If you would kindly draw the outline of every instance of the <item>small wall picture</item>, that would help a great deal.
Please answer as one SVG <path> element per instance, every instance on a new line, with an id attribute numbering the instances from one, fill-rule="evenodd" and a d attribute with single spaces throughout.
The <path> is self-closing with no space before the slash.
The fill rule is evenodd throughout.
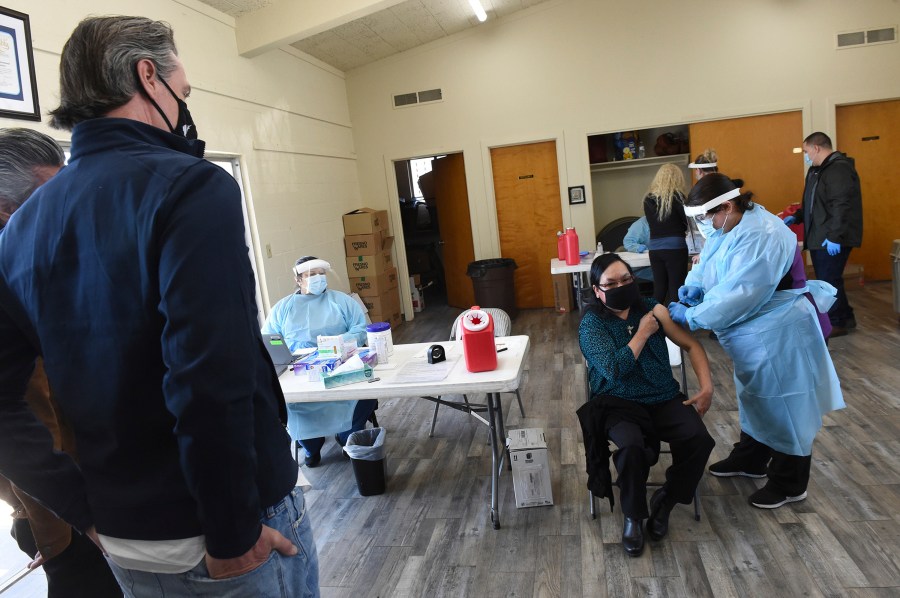
<path id="1" fill-rule="evenodd" d="M 574 186 L 568 188 L 569 200 L 569 205 L 578 204 L 586 204 L 585 186 L 581 186 Z"/>
<path id="2" fill-rule="evenodd" d="M 0 6 L 0 117 L 41 121 L 40 116 L 30 31 L 30 24 L 28 15 Z"/>

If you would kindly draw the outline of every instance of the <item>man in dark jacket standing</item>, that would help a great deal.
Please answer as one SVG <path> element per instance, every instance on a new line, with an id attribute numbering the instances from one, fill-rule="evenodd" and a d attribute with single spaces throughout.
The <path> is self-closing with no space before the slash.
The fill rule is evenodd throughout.
<path id="1" fill-rule="evenodd" d="M 30 197 L 0 233 L 0 472 L 104 548 L 114 574 L 130 596 L 318 596 L 318 560 L 287 432 L 284 398 L 258 328 L 254 278 L 245 241 L 239 185 L 222 170 L 201 158 L 204 150 L 185 101 L 191 89 L 169 25 L 139 17 L 92 17 L 80 22 L 65 45 L 60 62 L 60 106 L 52 112 L 51 126 L 73 130 L 70 164 Z M 52 437 L 28 409 L 22 396 L 39 354 L 63 416 L 71 422 L 79 455 L 78 467 L 67 455 L 53 451 Z"/>
<path id="2" fill-rule="evenodd" d="M 852 248 L 861 246 L 862 237 L 862 208 L 860 182 L 852 159 L 833 149 L 831 139 L 823 132 L 815 132 L 808 136 L 802 144 L 806 162 L 810 167 L 807 173 L 801 209 L 794 217 L 789 216 L 784 221 L 788 224 L 802 221 L 805 226 L 804 247 L 809 249 L 816 277 L 834 286 L 837 290 L 836 302 L 828 312 L 833 328 L 831 337 L 847 335 L 847 329 L 856 327 L 856 321 L 844 289 L 843 273 Z"/>

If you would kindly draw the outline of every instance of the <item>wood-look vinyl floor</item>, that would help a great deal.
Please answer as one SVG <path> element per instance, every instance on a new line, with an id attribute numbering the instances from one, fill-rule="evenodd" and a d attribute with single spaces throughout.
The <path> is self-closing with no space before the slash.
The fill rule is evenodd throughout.
<path id="1" fill-rule="evenodd" d="M 859 326 L 847 336 L 831 340 L 830 349 L 845 392 L 846 409 L 828 415 L 815 445 L 808 499 L 770 512 L 749 507 L 746 499 L 764 480 L 704 477 L 700 486 L 703 519 L 696 523 L 690 506 L 678 506 L 672 514 L 669 537 L 658 543 L 649 542 L 641 558 L 626 557 L 620 543 L 622 516 L 598 502 L 598 520 L 588 518 L 582 438 L 574 412 L 584 400 L 584 369 L 577 341 L 578 317 L 545 310 L 525 310 L 513 321 L 513 332 L 531 336 L 531 352 L 521 393 L 527 417 L 521 417 L 513 395 L 503 395 L 508 427 L 542 427 L 548 437 L 555 506 L 516 510 L 509 474 L 501 475 L 501 530 L 493 530 L 489 521 L 490 455 L 485 426 L 461 413 L 442 409 L 433 439 L 428 436 L 433 404 L 413 399 L 382 400 L 377 416 L 387 431 L 388 492 L 380 496 L 361 497 L 356 490 L 351 464 L 343 459 L 333 441 L 327 442 L 320 467 L 305 471 L 314 486 L 307 496 L 319 556 L 323 597 L 459 596 L 714 597 L 848 596 L 853 598 L 900 596 L 900 356 L 900 329 L 893 308 L 890 282 L 848 288 Z M 716 392 L 706 423 L 717 442 L 712 461 L 726 457 L 739 432 L 731 364 L 717 343 L 698 332 L 713 364 Z M 431 307 L 394 332 L 396 342 L 420 342 L 445 339 L 458 310 Z M 651 475 L 658 478 L 663 471 L 658 465 Z"/>

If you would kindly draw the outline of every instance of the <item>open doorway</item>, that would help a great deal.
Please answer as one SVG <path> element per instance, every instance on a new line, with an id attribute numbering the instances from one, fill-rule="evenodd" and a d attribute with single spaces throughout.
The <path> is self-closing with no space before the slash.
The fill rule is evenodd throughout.
<path id="1" fill-rule="evenodd" d="M 466 275 L 467 264 L 475 259 L 463 156 L 462 152 L 445 155 L 395 161 L 394 165 L 397 182 L 399 204 L 411 295 L 416 313 L 430 306 L 448 305 L 463 308 L 469 307 L 474 300 L 471 283 Z"/>

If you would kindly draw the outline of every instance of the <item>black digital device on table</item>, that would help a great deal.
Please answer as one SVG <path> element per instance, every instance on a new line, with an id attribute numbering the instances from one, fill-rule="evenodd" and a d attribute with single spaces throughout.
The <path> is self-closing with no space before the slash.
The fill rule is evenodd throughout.
<path id="1" fill-rule="evenodd" d="M 436 344 L 429 347 L 427 351 L 427 359 L 428 363 L 433 364 L 445 361 L 446 359 L 446 354 L 444 348 L 440 344 Z"/>

